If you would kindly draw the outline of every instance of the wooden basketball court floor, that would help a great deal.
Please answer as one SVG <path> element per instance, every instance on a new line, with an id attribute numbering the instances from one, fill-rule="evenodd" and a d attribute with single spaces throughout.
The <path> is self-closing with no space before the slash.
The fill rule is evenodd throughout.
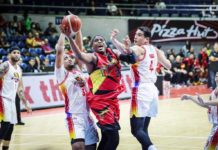
<path id="1" fill-rule="evenodd" d="M 196 105 L 189 101 L 181 101 L 179 97 L 184 93 L 194 94 L 198 92 L 203 95 L 204 98 L 208 98 L 211 91 L 205 87 L 207 86 L 201 85 L 203 86 L 189 87 L 178 89 L 172 89 L 171 98 L 160 97 L 159 106 L 159 113 L 157 117 L 151 120 L 149 129 L 150 137 L 159 150 L 202 150 L 211 129 L 207 116 L 207 110 Z M 26 124 L 25 126 L 15 126 L 13 137 L 11 144 L 10 150 L 72 150 L 69 142 L 67 130 L 65 124 L 64 108 L 53 108 L 55 109 L 50 109 L 34 111 L 31 116 L 22 112 L 23 120 Z M 130 105 L 129 100 L 120 101 L 121 116 L 120 121 L 121 126 L 120 135 L 120 143 L 117 150 L 139 150 L 141 149 L 140 145 L 132 135 L 131 136 L 129 121 L 129 109 Z"/>

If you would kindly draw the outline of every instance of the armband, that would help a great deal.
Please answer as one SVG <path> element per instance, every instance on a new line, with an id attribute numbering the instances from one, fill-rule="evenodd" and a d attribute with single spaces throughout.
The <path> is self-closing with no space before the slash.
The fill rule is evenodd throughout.
<path id="1" fill-rule="evenodd" d="M 119 59 L 122 61 L 126 62 L 130 64 L 132 64 L 136 63 L 136 57 L 134 53 L 130 53 L 132 54 L 120 54 Z"/>

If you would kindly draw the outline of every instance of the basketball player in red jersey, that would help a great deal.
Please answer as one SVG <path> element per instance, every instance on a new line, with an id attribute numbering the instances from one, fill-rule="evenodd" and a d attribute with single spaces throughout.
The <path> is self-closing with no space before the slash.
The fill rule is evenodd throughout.
<path id="1" fill-rule="evenodd" d="M 120 128 L 119 122 L 120 114 L 118 100 L 117 96 L 123 91 L 123 87 L 120 83 L 121 77 L 121 68 L 119 60 L 127 61 L 134 61 L 134 56 L 121 54 L 117 52 L 116 53 L 107 47 L 105 39 L 99 35 L 96 36 L 92 39 L 91 46 L 95 53 L 85 53 L 80 50 L 74 40 L 70 36 L 69 29 L 61 27 L 61 30 L 69 39 L 73 50 L 76 57 L 82 61 L 86 66 L 89 74 L 89 78 L 88 83 L 90 91 L 88 94 L 88 102 L 89 106 L 96 117 L 98 121 L 98 126 L 101 130 L 102 137 L 99 145 L 97 150 L 115 150 L 119 143 L 119 134 L 118 132 Z"/>
<path id="2" fill-rule="evenodd" d="M 134 43 L 133 47 L 128 36 L 124 41 L 124 44 L 120 42 L 115 38 L 118 32 L 117 30 L 113 30 L 111 34 L 111 40 L 115 47 L 123 53 L 126 53 L 135 57 L 135 61 L 131 63 L 130 69 L 131 71 L 133 83 L 132 88 L 131 111 L 130 117 L 131 131 L 132 133 L 141 144 L 143 150 L 155 150 L 157 149 L 153 144 L 150 139 L 148 132 L 148 128 L 150 121 L 151 117 L 155 117 L 157 115 L 158 99 L 158 91 L 155 85 L 157 78 L 156 71 L 158 62 L 168 69 L 172 68 L 169 60 L 167 60 L 163 52 L 151 44 L 149 42 L 151 37 L 151 33 L 148 27 L 144 26 L 140 26 L 137 30 L 134 37 Z"/>
<path id="3" fill-rule="evenodd" d="M 32 111 L 30 107 L 29 108 L 28 103 L 24 95 L 24 92 L 22 78 L 22 71 L 18 64 L 18 63 L 20 59 L 20 49 L 17 47 L 12 47 L 9 51 L 9 61 L 3 62 L 0 66 L 0 146 L 2 143 L 2 150 L 8 150 L 11 138 L 13 132 L 14 126 L 17 122 L 17 116 L 15 102 L 16 92 L 22 101 L 24 105 L 28 112 Z"/>

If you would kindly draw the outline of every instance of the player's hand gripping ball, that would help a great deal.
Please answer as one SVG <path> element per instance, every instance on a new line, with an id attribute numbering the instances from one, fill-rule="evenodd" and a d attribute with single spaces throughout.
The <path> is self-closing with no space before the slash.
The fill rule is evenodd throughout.
<path id="1" fill-rule="evenodd" d="M 79 17 L 73 14 L 69 14 L 71 15 L 64 16 L 63 20 L 62 18 L 61 26 L 60 26 L 63 33 L 69 36 L 74 36 L 80 29 L 82 25 L 82 23 Z"/>

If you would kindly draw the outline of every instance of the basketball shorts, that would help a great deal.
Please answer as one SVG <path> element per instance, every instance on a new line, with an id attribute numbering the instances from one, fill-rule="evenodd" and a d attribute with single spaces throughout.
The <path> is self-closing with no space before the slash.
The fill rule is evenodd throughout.
<path id="1" fill-rule="evenodd" d="M 158 90 L 156 86 L 152 83 L 143 83 L 145 84 L 141 84 L 137 87 L 133 87 L 132 90 L 131 108 L 130 113 L 130 117 L 134 117 L 132 116 L 139 117 L 156 117 L 156 116 L 158 112 Z"/>
<path id="2" fill-rule="evenodd" d="M 71 144 L 72 144 L 78 141 L 85 141 L 85 145 L 91 145 L 96 143 L 99 141 L 98 136 L 97 130 L 92 118 L 87 114 L 67 114 L 67 116 L 66 120 L 68 129 L 71 142 Z"/>
<path id="3" fill-rule="evenodd" d="M 4 98 L 0 100 L 1 110 L 0 115 L 1 115 L 0 119 L 1 117 L 0 121 L 9 122 L 12 124 L 16 124 L 17 122 L 17 114 L 16 110 L 15 101 L 14 101 L 7 99 Z"/>

